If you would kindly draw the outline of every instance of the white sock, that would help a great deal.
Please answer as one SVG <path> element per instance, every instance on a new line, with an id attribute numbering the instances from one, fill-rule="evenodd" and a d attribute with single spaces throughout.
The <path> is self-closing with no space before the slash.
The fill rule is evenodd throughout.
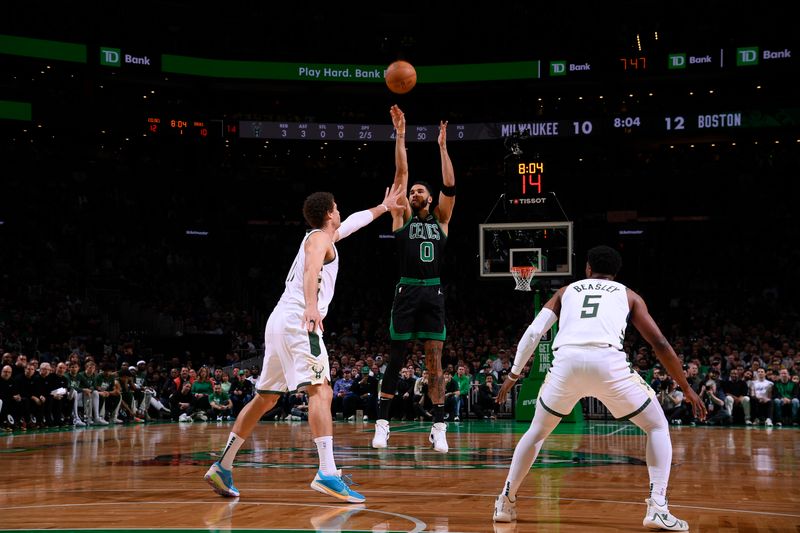
<path id="1" fill-rule="evenodd" d="M 231 431 L 226 445 L 222 452 L 219 462 L 221 466 L 227 470 L 231 470 L 233 466 L 233 462 L 238 451 L 245 439 L 243 439 Z"/>
<path id="2" fill-rule="evenodd" d="M 545 440 L 562 419 L 548 413 L 543 408 L 538 407 L 530 428 L 522 437 L 515 448 L 511 465 L 504 487 L 503 492 L 512 502 L 516 500 L 516 493 L 532 466 Z"/>
<path id="3" fill-rule="evenodd" d="M 150 405 L 154 407 L 159 411 L 164 409 L 164 405 L 158 400 L 155 398 L 151 398 L 149 404 Z M 147 412 L 147 408 L 145 408 L 144 411 Z"/>
<path id="4" fill-rule="evenodd" d="M 92 391 L 92 399 L 94 415 L 94 419 L 96 420 L 100 418 L 99 409 L 99 395 L 97 391 Z"/>
<path id="5" fill-rule="evenodd" d="M 666 506 L 666 484 L 662 483 L 659 483 L 658 486 L 654 483 L 650 483 L 650 497 L 658 506 L 662 507 Z"/>
<path id="6" fill-rule="evenodd" d="M 324 436 L 313 439 L 317 447 L 320 465 L 320 469 L 324 475 L 336 475 L 337 470 L 333 453 L 333 440 L 332 436 Z"/>
<path id="7" fill-rule="evenodd" d="M 667 421 L 659 405 L 652 401 L 643 412 L 630 420 L 647 433 L 646 458 L 651 487 L 650 496 L 657 504 L 662 506 L 666 504 L 666 495 L 671 466 L 672 448 Z"/>

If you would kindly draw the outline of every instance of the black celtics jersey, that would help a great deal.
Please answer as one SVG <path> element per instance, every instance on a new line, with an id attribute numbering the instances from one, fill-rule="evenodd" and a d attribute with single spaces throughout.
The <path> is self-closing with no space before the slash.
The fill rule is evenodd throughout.
<path id="1" fill-rule="evenodd" d="M 447 237 L 433 214 L 429 213 L 423 220 L 415 213 L 405 225 L 394 233 L 396 239 L 398 243 L 398 250 L 400 257 L 400 277 L 405 278 L 427 279 L 440 277 L 441 267 L 444 259 L 443 255 Z"/>

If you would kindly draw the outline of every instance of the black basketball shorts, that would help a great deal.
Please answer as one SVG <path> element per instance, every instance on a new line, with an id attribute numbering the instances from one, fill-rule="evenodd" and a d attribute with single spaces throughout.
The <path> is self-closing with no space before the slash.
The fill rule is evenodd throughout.
<path id="1" fill-rule="evenodd" d="M 398 284 L 395 290 L 394 302 L 392 308 L 390 326 L 390 335 L 392 340 L 439 340 L 444 341 L 446 337 L 445 316 L 445 296 L 441 285 L 421 286 Z"/>

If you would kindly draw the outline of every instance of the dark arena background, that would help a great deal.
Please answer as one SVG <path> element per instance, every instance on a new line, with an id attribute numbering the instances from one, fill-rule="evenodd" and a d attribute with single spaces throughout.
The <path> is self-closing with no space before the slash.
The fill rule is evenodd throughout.
<path id="1" fill-rule="evenodd" d="M 10 2 L 0 16 L 0 351 L 2 358 L 0 437 L 0 528 L 12 531 L 253 531 L 416 532 L 641 531 L 648 483 L 644 433 L 628 421 L 617 421 L 600 402 L 586 397 L 548 439 L 518 494 L 516 523 L 492 522 L 493 502 L 503 485 L 516 442 L 529 426 L 538 387 L 552 359 L 546 338 L 505 405 L 492 402 L 514 359 L 518 339 L 552 292 L 583 277 L 587 249 L 606 243 L 624 257 L 618 280 L 641 295 L 703 400 L 712 405 L 710 381 L 727 400 L 704 422 L 673 403 L 674 381 L 664 373 L 650 345 L 629 326 L 623 350 L 667 413 L 673 446 L 669 509 L 698 532 L 800 532 L 800 435 L 798 431 L 800 198 L 800 24 L 788 5 L 771 2 L 494 2 L 478 8 L 446 2 L 352 6 L 331 2 L 234 2 L 210 5 L 177 1 L 75 5 Z M 442 188 L 437 125 L 444 119 L 458 189 L 443 271 L 447 326 L 442 365 L 455 373 L 464 366 L 459 405 L 447 407 L 449 454 L 434 453 L 428 442 L 430 414 L 423 395 L 396 407 L 388 449 L 372 449 L 375 409 L 368 399 L 332 402 L 336 462 L 356 479 L 366 504 L 344 504 L 308 489 L 318 464 L 303 395 L 286 394 L 240 449 L 234 464 L 240 498 L 226 499 L 212 493 L 202 476 L 219 455 L 261 369 L 265 322 L 277 302 L 306 227 L 301 211 L 304 198 L 314 191 L 332 191 L 343 216 L 379 204 L 395 175 L 392 104 L 406 112 L 409 176 Z M 335 297 L 323 324 L 335 384 L 346 367 L 381 379 L 389 349 L 389 318 L 399 265 L 388 215 L 337 245 L 341 259 Z M 130 413 L 105 400 L 98 416 L 46 388 L 61 363 L 73 362 L 143 390 L 132 393 Z M 205 370 L 236 399 L 228 414 L 179 418 L 173 381 Z M 383 69 L 398 58 L 415 65 L 418 85 L 405 95 L 392 94 L 384 83 Z M 516 291 L 511 266 L 536 266 L 531 291 Z M 409 342 L 407 360 L 418 378 L 425 366 L 422 343 Z M 761 368 L 772 385 L 768 398 L 755 389 Z M 732 384 L 743 381 L 750 409 L 744 410 Z"/>

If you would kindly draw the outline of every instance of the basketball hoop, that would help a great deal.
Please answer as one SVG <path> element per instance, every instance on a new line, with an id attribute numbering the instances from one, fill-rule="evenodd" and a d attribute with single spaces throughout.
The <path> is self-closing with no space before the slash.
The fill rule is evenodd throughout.
<path id="1" fill-rule="evenodd" d="M 516 284 L 515 290 L 524 291 L 531 291 L 531 281 L 534 276 L 537 268 L 533 266 L 512 266 L 510 271 L 515 280 Z"/>

